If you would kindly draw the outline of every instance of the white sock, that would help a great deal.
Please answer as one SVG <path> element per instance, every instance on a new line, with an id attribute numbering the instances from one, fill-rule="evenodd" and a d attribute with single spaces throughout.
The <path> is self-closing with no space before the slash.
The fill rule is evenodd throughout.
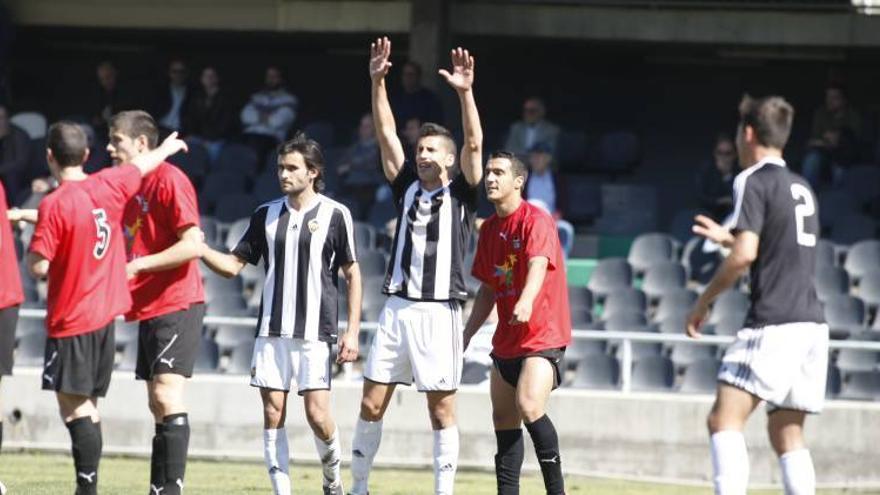
<path id="1" fill-rule="evenodd" d="M 745 495 L 749 476 L 749 460 L 745 440 L 742 432 L 731 430 L 724 430 L 711 435 L 711 449 L 714 472 L 715 495 Z"/>
<path id="2" fill-rule="evenodd" d="M 435 490 L 435 495 L 451 495 L 454 491 L 454 483 L 459 452 L 459 434 L 457 426 L 452 426 L 439 430 L 434 430 L 434 446 L 433 450 L 434 460 Z"/>
<path id="3" fill-rule="evenodd" d="M 352 443 L 352 461 L 351 465 L 353 485 L 351 491 L 351 495 L 366 495 L 368 488 L 368 480 L 375 455 L 378 450 L 381 441 L 382 427 L 382 421 L 371 422 L 358 418 Z"/>
<path id="4" fill-rule="evenodd" d="M 783 476 L 784 490 L 786 495 L 814 495 L 816 487 L 814 467 L 809 450 L 805 448 L 788 452 L 779 457 L 779 462 Z"/>
<path id="5" fill-rule="evenodd" d="M 289 475 L 289 452 L 288 441 L 285 428 L 277 429 L 264 429 L 264 457 L 273 489 L 275 495 L 290 495 L 291 491 L 291 485 Z"/>
<path id="6" fill-rule="evenodd" d="M 341 466 L 338 426 L 334 431 L 330 439 L 326 441 L 317 436 L 314 436 L 315 446 L 322 464 L 323 476 L 323 486 L 335 486 L 341 482 L 340 464 Z"/>

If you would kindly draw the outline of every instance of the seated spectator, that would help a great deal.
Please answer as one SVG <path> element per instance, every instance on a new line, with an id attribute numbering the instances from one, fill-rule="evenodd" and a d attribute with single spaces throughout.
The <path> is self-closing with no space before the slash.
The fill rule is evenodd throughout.
<path id="1" fill-rule="evenodd" d="M 545 119 L 546 115 L 546 108 L 544 103 L 540 98 L 530 97 L 524 103 L 522 120 L 516 122 L 511 125 L 504 148 L 508 151 L 523 157 L 536 143 L 547 143 L 555 150 L 560 130 L 559 127 Z"/>
<path id="2" fill-rule="evenodd" d="M 0 105 L 0 181 L 2 181 L 6 191 L 7 200 L 11 201 L 16 198 L 21 184 L 25 177 L 30 158 L 30 139 L 26 132 L 11 124 L 10 117 L 7 107 Z"/>
<path id="3" fill-rule="evenodd" d="M 802 162 L 802 173 L 815 189 L 828 180 L 828 174 L 832 175 L 835 182 L 839 180 L 845 168 L 857 160 L 858 145 L 862 128 L 861 118 L 857 111 L 849 105 L 845 89 L 841 84 L 831 84 L 826 88 L 824 105 L 816 110 L 813 115 L 811 138 L 809 142 L 809 148 Z"/>
<path id="4" fill-rule="evenodd" d="M 245 142 L 257 152 L 260 162 L 263 163 L 267 153 L 285 139 L 296 118 L 298 106 L 298 99 L 284 88 L 284 80 L 281 70 L 276 66 L 271 66 L 266 69 L 265 80 L 265 87 L 251 96 L 249 101 L 242 110 L 240 116 L 244 132 Z"/>
<path id="5" fill-rule="evenodd" d="M 221 91 L 219 74 L 213 66 L 207 66 L 202 71 L 200 79 L 201 87 L 195 92 L 183 116 L 183 130 L 187 139 L 204 145 L 212 162 L 216 161 L 220 154 L 225 143 L 231 136 L 234 130 L 234 110 L 225 93 Z"/>
<path id="6" fill-rule="evenodd" d="M 706 210 L 716 222 L 721 222 L 732 210 L 733 201 L 732 194 L 733 180 L 738 171 L 736 151 L 733 139 L 725 134 L 719 134 L 716 139 L 713 154 L 713 159 L 706 162 L 701 168 L 697 177 L 697 190 L 700 207 Z"/>
<path id="7" fill-rule="evenodd" d="M 155 116 L 163 135 L 176 131 L 180 131 L 182 127 L 182 118 L 193 93 L 189 80 L 189 71 L 184 61 L 180 59 L 172 59 L 168 68 L 168 80 L 156 89 L 150 113 Z"/>
<path id="8" fill-rule="evenodd" d="M 565 212 L 565 193 L 559 182 L 558 177 L 552 169 L 553 151 L 551 145 L 545 142 L 540 142 L 533 145 L 529 151 L 527 161 L 529 168 L 529 174 L 525 189 L 524 198 L 530 201 L 538 201 L 557 219 L 563 217 Z"/>
<path id="9" fill-rule="evenodd" d="M 421 82 L 422 72 L 421 68 L 415 61 L 408 61 L 404 64 L 401 74 L 401 91 L 391 95 L 390 101 L 395 117 L 400 124 L 405 124 L 411 119 L 415 118 L 422 122 L 432 122 L 442 124 L 443 118 L 442 107 L 438 98 L 430 89 L 423 87 Z"/>
<path id="10" fill-rule="evenodd" d="M 98 65 L 96 70 L 97 84 L 88 103 L 87 113 L 89 121 L 95 131 L 97 137 L 103 140 L 107 139 L 109 121 L 112 116 L 120 111 L 128 109 L 130 103 L 127 96 L 120 86 L 118 79 L 118 72 L 115 66 L 109 61 L 104 61 Z"/>
<path id="11" fill-rule="evenodd" d="M 401 140 L 404 148 L 404 155 L 407 160 L 414 160 L 418 140 L 422 123 L 420 119 L 416 117 L 412 117 L 405 122 L 401 133 L 403 139 Z"/>
<path id="12" fill-rule="evenodd" d="M 344 194 L 357 201 L 360 205 L 360 212 L 367 212 L 370 204 L 374 201 L 377 188 L 385 183 L 381 168 L 380 155 L 371 114 L 366 114 L 361 117 L 357 133 L 357 139 L 346 151 L 336 168 Z"/>

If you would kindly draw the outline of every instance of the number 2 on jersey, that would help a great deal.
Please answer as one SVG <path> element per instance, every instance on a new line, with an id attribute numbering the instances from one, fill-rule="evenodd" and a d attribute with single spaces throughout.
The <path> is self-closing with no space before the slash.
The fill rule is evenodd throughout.
<path id="1" fill-rule="evenodd" d="M 111 231 L 110 226 L 107 221 L 107 216 L 105 210 L 102 208 L 98 208 L 91 211 L 94 216 L 98 239 L 95 245 L 93 252 L 94 257 L 99 260 L 103 258 L 107 251 L 109 246 Z"/>
<path id="2" fill-rule="evenodd" d="M 814 215 L 816 212 L 813 197 L 808 188 L 803 185 L 795 182 L 791 187 L 792 198 L 796 201 L 804 200 L 795 206 L 795 213 L 797 236 L 797 240 L 798 244 L 809 247 L 815 246 L 817 242 L 816 235 L 811 233 L 805 232 L 805 218 Z"/>

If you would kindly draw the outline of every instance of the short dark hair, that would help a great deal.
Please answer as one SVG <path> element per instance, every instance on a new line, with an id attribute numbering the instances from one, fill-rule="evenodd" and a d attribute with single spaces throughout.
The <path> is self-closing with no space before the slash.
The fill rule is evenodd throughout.
<path id="1" fill-rule="evenodd" d="M 157 147 L 159 134 L 158 127 L 155 121 L 151 115 L 145 111 L 141 110 L 131 110 L 119 112 L 111 118 L 110 127 L 111 133 L 115 131 L 134 139 L 142 135 L 146 136 L 149 150 Z"/>
<path id="2" fill-rule="evenodd" d="M 522 160 L 520 160 L 516 154 L 512 152 L 504 150 L 498 150 L 493 152 L 489 156 L 489 160 L 496 159 L 507 159 L 511 165 L 511 170 L 515 177 L 523 177 L 524 181 L 528 181 L 528 169 Z"/>
<path id="3" fill-rule="evenodd" d="M 455 154 L 457 153 L 457 147 L 452 134 L 448 129 L 436 123 L 426 122 L 421 125 L 419 132 L 419 139 L 432 136 L 438 136 L 444 138 L 449 147 L 450 153 Z"/>
<path id="4" fill-rule="evenodd" d="M 830 81 L 826 86 L 825 90 L 835 90 L 839 92 L 844 98 L 844 99 L 848 99 L 848 90 L 846 86 L 843 82 L 839 81 Z"/>
<path id="5" fill-rule="evenodd" d="M 297 132 L 291 139 L 279 145 L 277 152 L 279 162 L 285 156 L 292 153 L 299 153 L 303 158 L 306 165 L 309 170 L 316 170 L 318 173 L 313 184 L 313 188 L 315 192 L 321 192 L 324 188 L 324 171 L 325 163 L 323 153 L 319 144 L 314 140 L 307 137 L 305 133 L 301 132 Z"/>
<path id="6" fill-rule="evenodd" d="M 88 139 L 86 133 L 80 125 L 72 121 L 62 120 L 51 125 L 47 132 L 46 145 L 57 163 L 62 168 L 82 165 L 85 158 L 88 147 Z"/>
<path id="7" fill-rule="evenodd" d="M 794 109 L 784 98 L 777 96 L 772 96 L 761 98 L 753 98 L 747 94 L 744 95 L 739 107 L 741 125 L 750 127 L 754 130 L 758 143 L 765 146 L 782 150 L 785 146 L 790 135 L 794 114 Z"/>
<path id="8" fill-rule="evenodd" d="M 407 60 L 404 64 L 403 66 L 404 68 L 408 66 L 414 69 L 418 78 L 421 78 L 422 74 L 422 69 L 421 65 L 417 62 L 413 60 Z"/>

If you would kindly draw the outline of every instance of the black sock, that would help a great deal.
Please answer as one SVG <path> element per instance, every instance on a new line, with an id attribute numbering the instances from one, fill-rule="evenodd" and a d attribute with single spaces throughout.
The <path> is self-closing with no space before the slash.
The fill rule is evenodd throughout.
<path id="1" fill-rule="evenodd" d="M 164 430 L 164 424 L 160 423 L 155 423 L 155 433 L 152 440 L 151 469 L 150 473 L 151 495 L 163 489 L 165 481 L 165 447 L 163 434 Z"/>
<path id="2" fill-rule="evenodd" d="M 72 443 L 72 454 L 75 466 L 77 487 L 76 495 L 93 495 L 97 493 L 98 478 L 97 474 L 101 451 L 101 438 L 100 431 L 90 417 L 82 417 L 71 421 L 66 424 L 70 434 Z"/>
<path id="3" fill-rule="evenodd" d="M 178 495 L 182 492 L 190 432 L 187 413 L 181 413 L 163 417 L 164 427 L 163 435 L 165 447 L 165 490 L 162 495 Z"/>
<path id="4" fill-rule="evenodd" d="M 562 475 L 557 433 L 549 417 L 546 414 L 534 422 L 525 425 L 532 439 L 542 473 L 547 494 L 552 495 L 564 494 L 564 483 Z"/>
<path id="5" fill-rule="evenodd" d="M 497 453 L 495 457 L 495 465 L 498 495 L 519 495 L 519 481 L 524 455 L 524 448 L 522 430 L 518 428 L 510 430 L 496 430 Z"/>

